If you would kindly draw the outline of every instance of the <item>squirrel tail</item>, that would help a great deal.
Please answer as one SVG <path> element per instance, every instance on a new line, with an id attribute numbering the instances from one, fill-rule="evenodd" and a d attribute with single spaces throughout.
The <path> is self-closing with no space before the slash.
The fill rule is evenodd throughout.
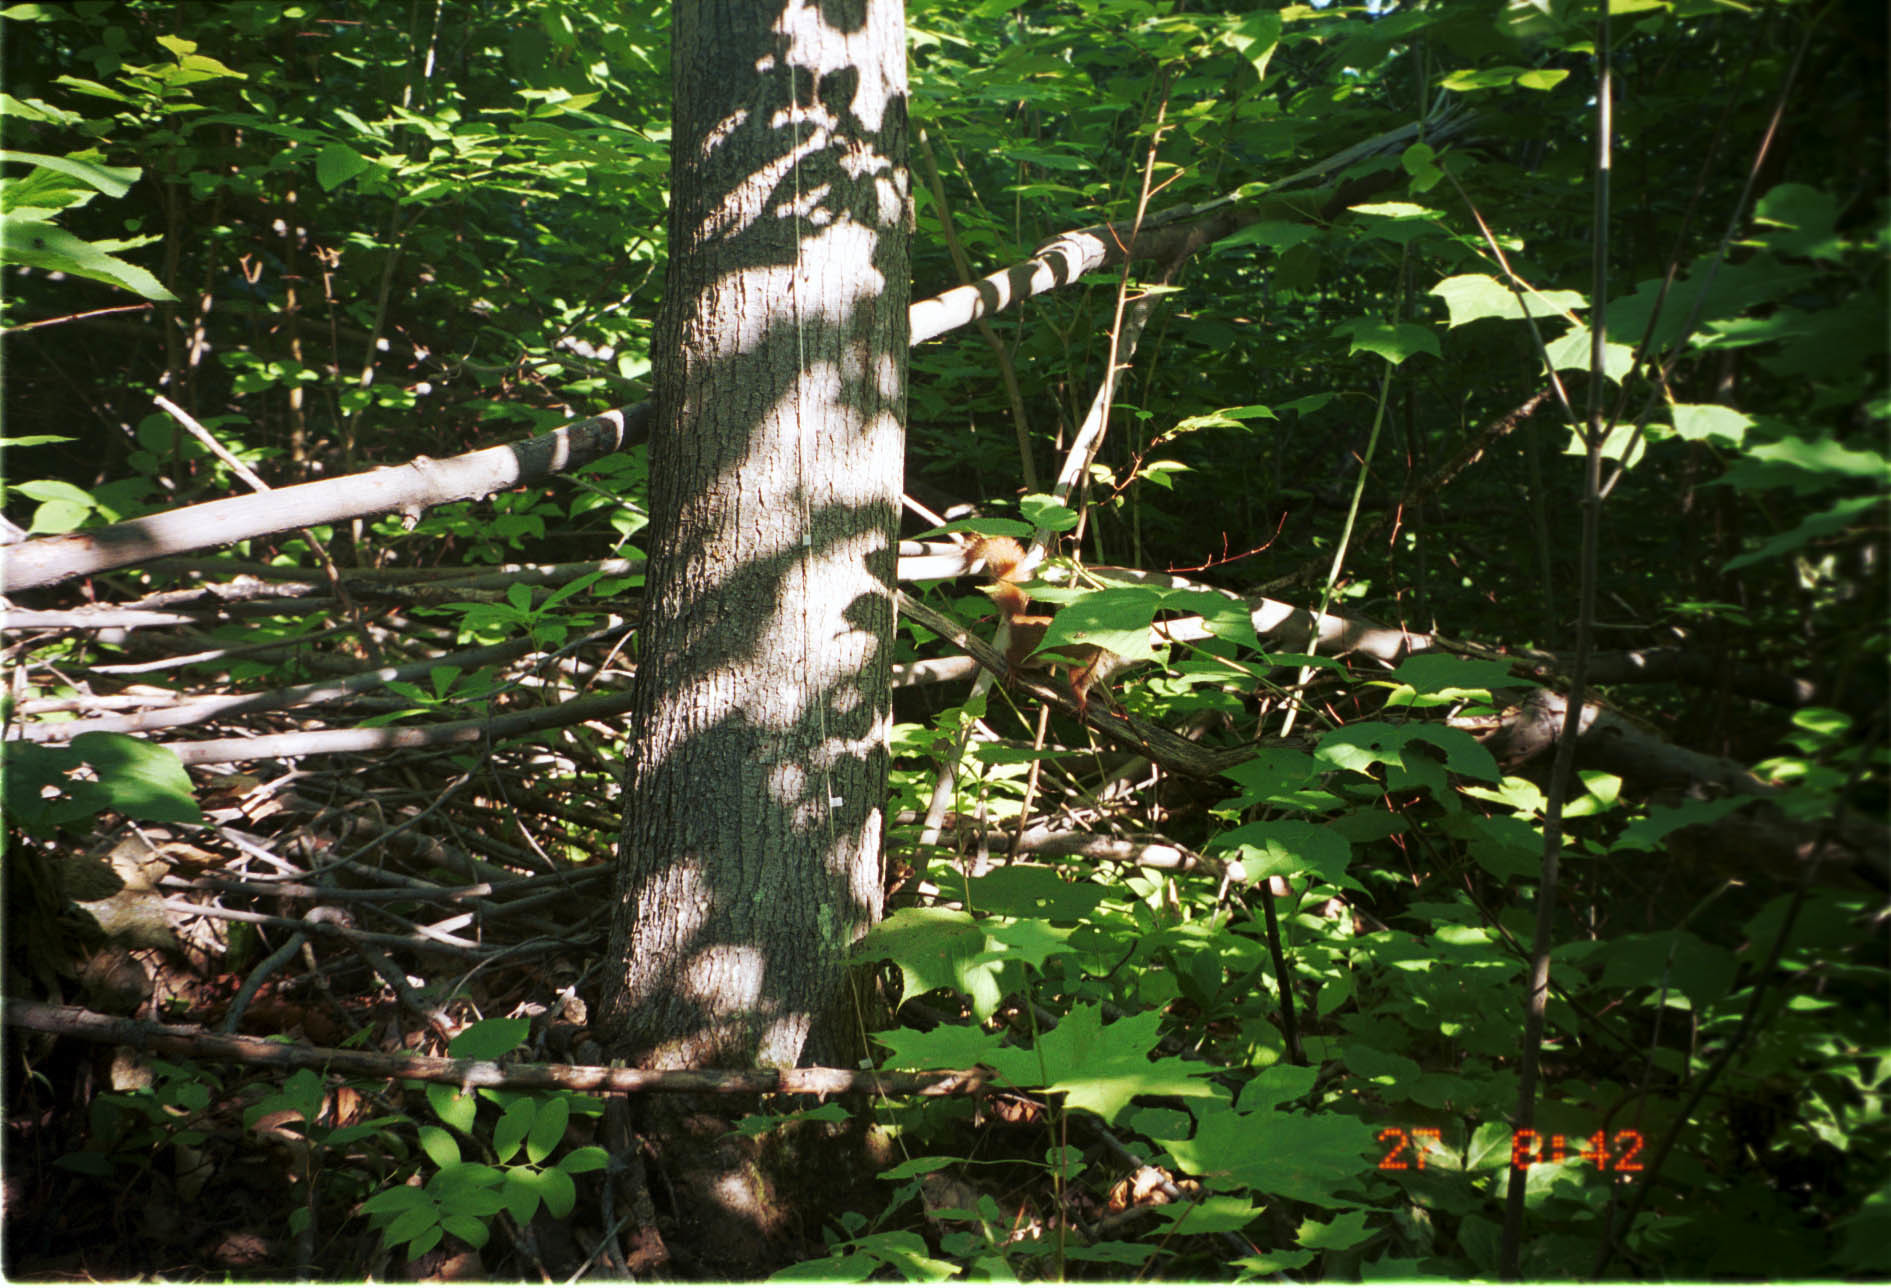
<path id="1" fill-rule="evenodd" d="M 982 571 L 989 581 L 986 590 L 1006 618 L 1013 620 L 1024 614 L 1030 603 L 1030 595 L 1018 585 L 1026 578 L 1024 550 L 1017 541 L 1009 537 L 979 536 L 966 546 L 964 552 L 964 571 L 969 573 Z"/>

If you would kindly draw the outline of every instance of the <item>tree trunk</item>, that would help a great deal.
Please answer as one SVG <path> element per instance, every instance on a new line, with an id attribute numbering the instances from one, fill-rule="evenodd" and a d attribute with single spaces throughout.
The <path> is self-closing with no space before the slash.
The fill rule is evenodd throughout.
<path id="1" fill-rule="evenodd" d="M 649 574 L 642 620 L 610 960 L 619 986 L 606 988 L 602 1019 L 614 1052 L 645 1068 L 848 1063 L 861 1031 L 848 986 L 848 948 L 879 915 L 896 523 L 902 468 L 909 288 L 904 31 L 901 0 L 830 3 L 686 0 L 674 6 L 672 186 L 668 283 L 656 340 Z"/>

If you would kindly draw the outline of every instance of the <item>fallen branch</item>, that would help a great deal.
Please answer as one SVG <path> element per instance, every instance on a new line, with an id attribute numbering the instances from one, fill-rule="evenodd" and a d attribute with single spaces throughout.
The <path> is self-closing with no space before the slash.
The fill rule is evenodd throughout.
<path id="1" fill-rule="evenodd" d="M 129 521 L 0 547 L 0 594 L 301 527 L 397 512 L 411 519 L 442 503 L 479 498 L 561 473 L 647 440 L 653 407 L 643 402 L 566 425 L 545 435 L 440 460 L 424 459 L 338 478 L 282 487 L 264 494 L 226 498 Z M 1030 259 L 910 307 L 913 346 L 994 313 L 1021 299 L 1069 284 L 1125 260 L 1127 224 L 1107 224 L 1065 232 L 1045 243 Z M 1464 132 L 1471 120 L 1442 114 L 1386 132 L 1267 186 L 1266 193 L 1241 191 L 1196 206 L 1184 205 L 1145 220 L 1134 257 L 1170 260 L 1184 249 L 1219 240 L 1261 217 L 1254 204 L 1260 197 L 1328 182 L 1368 156 L 1399 151 L 1422 132 L 1434 146 Z M 1322 199 L 1312 217 L 1325 220 L 1395 180 L 1392 172 L 1365 176 Z"/>
<path id="2" fill-rule="evenodd" d="M 337 730 L 312 730 L 291 733 L 163 744 L 186 765 L 251 762 L 256 760 L 346 752 L 375 752 L 398 748 L 425 748 L 503 739 L 626 713 L 632 703 L 628 693 L 610 693 L 523 711 L 431 725 Z"/>
<path id="3" fill-rule="evenodd" d="M 264 494 L 225 498 L 103 527 L 25 541 L 0 550 L 0 591 L 11 593 L 80 576 L 305 526 L 396 512 L 415 520 L 427 509 L 453 501 L 476 499 L 574 468 L 647 439 L 651 406 L 643 403 L 570 424 L 541 436 L 440 460 L 422 458 L 403 464 L 330 479 L 279 488 Z"/>
<path id="4" fill-rule="evenodd" d="M 338 1074 L 419 1080 L 464 1088 L 485 1087 L 519 1090 L 564 1090 L 593 1094 L 666 1093 L 834 1095 L 859 1093 L 940 1096 L 974 1093 L 995 1080 L 981 1069 L 909 1072 L 816 1068 L 733 1070 L 643 1070 L 612 1067 L 455 1059 L 286 1044 L 261 1038 L 213 1033 L 192 1025 L 170 1025 L 111 1017 L 81 1008 L 7 998 L 3 1023 L 19 1028 L 201 1060 L 221 1060 L 286 1069 L 310 1068 Z"/>
<path id="5" fill-rule="evenodd" d="M 478 667 L 513 661 L 532 651 L 535 643 L 529 636 L 491 646 L 423 658 L 403 665 L 377 668 L 335 681 L 321 681 L 259 693 L 220 695 L 177 703 L 165 709 L 137 712 L 121 716 L 23 724 L 15 736 L 21 740 L 39 742 L 67 742 L 83 733 L 104 732 L 135 734 L 157 729 L 180 727 L 266 711 L 276 711 L 345 699 L 396 681 L 423 681 L 436 667 L 454 666 L 470 672 Z"/>

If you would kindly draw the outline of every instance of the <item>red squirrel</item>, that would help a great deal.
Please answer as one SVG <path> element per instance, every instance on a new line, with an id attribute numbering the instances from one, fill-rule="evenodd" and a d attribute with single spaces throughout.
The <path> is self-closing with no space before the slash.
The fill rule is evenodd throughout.
<path id="1" fill-rule="evenodd" d="M 1059 644 L 1048 653 L 1037 653 L 1052 618 L 1027 612 L 1032 598 L 1020 583 L 1027 579 L 1024 549 L 1012 538 L 1000 536 L 979 536 L 966 546 L 964 564 L 966 572 L 983 571 L 990 581 L 982 588 L 993 600 L 1010 629 L 1006 660 L 1011 672 L 1064 669 L 1081 718 L 1086 715 L 1089 690 L 1122 664 L 1119 656 L 1093 644 Z"/>

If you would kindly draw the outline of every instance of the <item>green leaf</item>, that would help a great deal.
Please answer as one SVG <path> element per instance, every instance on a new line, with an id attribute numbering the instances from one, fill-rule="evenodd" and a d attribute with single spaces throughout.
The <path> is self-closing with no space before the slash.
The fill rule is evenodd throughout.
<path id="1" fill-rule="evenodd" d="M 1418 1063 L 1406 1056 L 1381 1051 L 1363 1043 L 1348 1042 L 1344 1048 L 1343 1060 L 1347 1068 L 1360 1078 L 1392 1090 L 1416 1080 L 1421 1076 L 1422 1070 Z"/>
<path id="2" fill-rule="evenodd" d="M 1602 459 L 1621 461 L 1625 467 L 1631 467 L 1640 462 L 1645 454 L 1648 440 L 1632 423 L 1612 424 L 1599 450 Z M 1579 457 L 1586 455 L 1587 445 L 1581 432 L 1571 431 L 1564 448 L 1564 455 Z"/>
<path id="3" fill-rule="evenodd" d="M 1136 1095 L 1169 1096 L 1211 1100 L 1224 1099 L 1226 1093 L 1206 1078 L 1214 1071 L 1210 1067 L 1173 1057 L 1150 1060 L 1147 1054 L 1160 1043 L 1161 1014 L 1153 1009 L 1104 1025 L 1100 1006 L 1080 1003 L 1052 1031 L 1040 1035 L 1034 1050 L 1000 1049 L 985 1061 L 1018 1087 L 1041 1086 L 1048 1092 L 1064 1092 L 1067 1105 L 1096 1113 L 1106 1122 L 1113 1122 Z"/>
<path id="4" fill-rule="evenodd" d="M 370 1215 L 401 1212 L 418 1207 L 426 1209 L 430 1214 L 433 1209 L 433 1200 L 424 1190 L 417 1186 L 400 1185 L 381 1191 L 362 1202 L 359 1211 Z"/>
<path id="5" fill-rule="evenodd" d="M 0 151 L 0 161 L 30 164 L 74 178 L 113 199 L 123 197 L 142 174 L 141 167 L 116 167 L 68 156 L 56 156 L 30 152 Z"/>
<path id="6" fill-rule="evenodd" d="M 1151 1260 L 1158 1250 L 1148 1245 L 1125 1241 L 1104 1241 L 1086 1246 L 1072 1242 L 1063 1247 L 1063 1255 L 1067 1260 L 1081 1262 L 1085 1261 L 1113 1264 L 1140 1265 Z"/>
<path id="7" fill-rule="evenodd" d="M 1505 664 L 1491 660 L 1462 658 L 1442 653 L 1419 653 L 1406 658 L 1391 675 L 1397 686 L 1387 700 L 1388 706 L 1409 705 L 1421 707 L 1454 703 L 1472 699 L 1490 702 L 1492 689 L 1536 684 L 1533 680 L 1517 680 Z"/>
<path id="8" fill-rule="evenodd" d="M 881 1261 L 858 1252 L 809 1260 L 778 1270 L 769 1276 L 768 1282 L 798 1282 L 802 1281 L 851 1283 L 864 1282 L 881 1268 Z"/>
<path id="9" fill-rule="evenodd" d="M 1239 407 L 1222 408 L 1209 413 L 1186 417 L 1176 423 L 1164 437 L 1169 438 L 1206 428 L 1242 428 L 1245 421 L 1256 419 L 1278 420 L 1277 416 L 1269 407 L 1262 405 L 1248 405 Z"/>
<path id="10" fill-rule="evenodd" d="M 1296 1232 L 1296 1240 L 1303 1248 L 1331 1251 L 1336 1251 L 1354 1247 L 1371 1236 L 1366 1227 L 1367 1213 L 1362 1210 L 1343 1213 L 1331 1222 L 1322 1222 L 1310 1219 L 1303 1221 Z"/>
<path id="11" fill-rule="evenodd" d="M 1052 920 L 1075 921 L 1085 918 L 1112 896 L 1109 888 L 1088 880 L 1073 880 L 1066 870 L 1038 864 L 1013 864 L 964 881 L 963 892 L 968 910 L 1010 917 L 1040 917 Z"/>
<path id="12" fill-rule="evenodd" d="M 1714 822 L 1739 810 L 1742 806 L 1751 803 L 1750 799 L 1735 796 L 1711 800 L 1686 800 L 1676 806 L 1649 806 L 1646 817 L 1629 822 L 1611 846 L 1611 851 L 1638 851 L 1657 854 L 1664 839 L 1672 832 L 1689 826 Z"/>
<path id="13" fill-rule="evenodd" d="M 1256 653 L 1263 651 L 1255 631 L 1252 611 L 1244 600 L 1228 595 L 1209 591 L 1170 589 L 1160 592 L 1159 607 L 1161 611 L 1197 615 L 1212 636 Z"/>
<path id="14" fill-rule="evenodd" d="M 73 749 L 23 742 L 10 745 L 6 759 L 6 773 L 0 778 L 5 794 L 6 818 L 29 830 L 43 832 L 93 816 L 109 806 L 106 791 L 100 784 L 72 777 L 86 763 Z"/>
<path id="15" fill-rule="evenodd" d="M 330 142 L 321 149 L 316 158 L 317 179 L 323 189 L 331 192 L 368 169 L 371 163 L 357 151 L 340 142 Z"/>
<path id="16" fill-rule="evenodd" d="M 1572 327 L 1561 336 L 1547 343 L 1545 348 L 1551 367 L 1559 371 L 1567 370 L 1588 371 L 1591 359 L 1591 341 L 1588 326 L 1579 324 Z M 1633 347 L 1618 340 L 1604 340 L 1604 362 L 1605 376 L 1618 382 L 1627 375 L 1633 361 Z M 1618 431 L 1632 430 L 1632 426 L 1617 426 Z"/>
<path id="17" fill-rule="evenodd" d="M 1410 739 L 1431 745 L 1443 753 L 1446 767 L 1451 772 L 1492 782 L 1500 781 L 1500 771 L 1494 756 L 1467 730 L 1443 724 L 1412 726 L 1409 731 Z"/>
<path id="18" fill-rule="evenodd" d="M 1308 754 L 1291 748 L 1263 747 L 1250 759 L 1221 771 L 1222 775 L 1242 786 L 1243 792 L 1223 803 L 1224 810 L 1239 811 L 1263 803 L 1304 811 L 1321 810 L 1339 804 L 1339 798 L 1319 786 L 1324 772 Z"/>
<path id="19" fill-rule="evenodd" d="M 1320 1070 L 1312 1067 L 1278 1064 L 1269 1067 L 1252 1076 L 1241 1087 L 1238 1104 L 1243 1113 L 1278 1108 L 1284 1104 L 1305 1097 L 1314 1087 Z"/>
<path id="20" fill-rule="evenodd" d="M 1436 163 L 1434 149 L 1421 142 L 1412 144 L 1401 154 L 1400 165 L 1411 177 L 1411 189 L 1415 194 L 1428 191 L 1444 177 L 1444 172 Z"/>
<path id="21" fill-rule="evenodd" d="M 549 1214 L 562 1221 L 570 1215 L 575 1205 L 576 1197 L 575 1184 L 564 1170 L 556 1167 L 549 1167 L 538 1173 L 538 1185 L 541 1197 Z"/>
<path id="22" fill-rule="evenodd" d="M 1042 528 L 1054 533 L 1067 532 L 1078 524 L 1078 514 L 1054 497 L 1046 494 L 1028 494 L 1020 499 L 1020 512 L 1024 519 L 1033 529 Z"/>
<path id="23" fill-rule="evenodd" d="M 1793 528 L 1772 538 L 1753 551 L 1734 557 L 1722 565 L 1721 571 L 1730 572 L 1789 553 L 1815 541 L 1838 534 L 1855 524 L 1864 522 L 1874 511 L 1882 512 L 1886 503 L 1882 497 L 1858 497 L 1842 501 L 1803 520 Z"/>
<path id="24" fill-rule="evenodd" d="M 1019 520 L 992 517 L 954 521 L 933 529 L 929 529 L 919 535 L 926 537 L 955 532 L 965 532 L 989 536 L 1008 536 L 1020 539 L 1029 539 L 1035 531 L 1030 524 Z"/>
<path id="25" fill-rule="evenodd" d="M 42 501 L 66 501 L 90 510 L 97 504 L 91 493 L 66 481 L 53 479 L 39 479 L 13 485 L 13 490 L 31 499 Z"/>
<path id="26" fill-rule="evenodd" d="M 530 1098 L 522 1098 L 507 1106 L 493 1132 L 493 1154 L 498 1163 L 508 1162 L 521 1148 L 538 1112 L 537 1102 Z"/>
<path id="27" fill-rule="evenodd" d="M 11 116 L 40 123 L 71 127 L 83 124 L 84 118 L 78 114 L 64 110 L 37 98 L 25 100 L 18 99 L 8 94 L 0 93 L 0 116 Z M 9 10 L 0 11 L 0 17 L 22 8 L 31 8 L 36 6 L 14 6 Z"/>
<path id="28" fill-rule="evenodd" d="M 1450 73 L 1441 80 L 1441 87 L 1456 93 L 1472 93 L 1482 90 L 1506 87 L 1520 82 L 1523 77 L 1538 75 L 1531 70 L 1513 66 L 1502 66 L 1482 69 L 1463 69 Z M 1550 85 L 1534 85 L 1530 88 L 1548 88 Z M 1568 73 L 1560 72 L 1555 74 L 1557 80 Z M 1557 82 L 1552 79 L 1550 86 Z"/>
<path id="29" fill-rule="evenodd" d="M 1484 1171 L 1498 1169 L 1510 1165 L 1513 1135 L 1509 1126 L 1501 1121 L 1481 1124 L 1473 1133 L 1466 1150 L 1465 1167 L 1466 1171 Z"/>
<path id="30" fill-rule="evenodd" d="M 1884 1232 L 1891 1224 L 1891 1180 L 1886 1180 L 1865 1196 L 1855 1213 L 1836 1222 L 1836 1227 L 1844 1234 L 1834 1258 L 1838 1265 L 1857 1276 L 1882 1275 L 1891 1271 L 1891 1240 L 1884 1239 Z"/>
<path id="31" fill-rule="evenodd" d="M 1537 68 L 1524 71 L 1516 77 L 1516 84 L 1522 88 L 1539 91 L 1546 91 L 1554 88 L 1569 76 L 1569 70 L 1561 68 Z"/>
<path id="32" fill-rule="evenodd" d="M 751 1139 L 760 1137 L 797 1123 L 810 1122 L 845 1123 L 852 1117 L 847 1109 L 836 1102 L 827 1102 L 814 1107 L 783 1113 L 758 1113 L 746 1115 L 737 1121 L 732 1133 Z"/>
<path id="33" fill-rule="evenodd" d="M 390 1245 L 411 1239 L 417 1244 L 430 1232 L 438 1236 L 439 1214 L 435 1205 L 429 1201 L 422 1205 L 404 1207 L 383 1230 L 383 1237 Z"/>
<path id="34" fill-rule="evenodd" d="M 925 1175 L 960 1164 L 963 1160 L 953 1156 L 922 1156 L 909 1159 L 877 1175 L 879 1180 L 892 1181 L 908 1179 L 915 1176 Z"/>
<path id="35" fill-rule="evenodd" d="M 1325 392 L 1305 396 L 1275 405 L 1279 411 L 1292 412 L 1303 417 L 1310 416 L 1323 409 L 1339 395 L 1331 392 Z"/>
<path id="36" fill-rule="evenodd" d="M 929 1257 L 924 1238 L 915 1232 L 894 1230 L 881 1232 L 860 1239 L 856 1245 L 859 1250 L 877 1259 L 895 1272 L 901 1280 L 911 1282 L 931 1282 L 946 1279 L 957 1273 L 960 1268 L 952 1263 Z"/>
<path id="37" fill-rule="evenodd" d="M 312 1126 L 318 1122 L 322 1104 L 326 1096 L 326 1088 L 320 1075 L 308 1069 L 297 1071 L 286 1079 L 280 1091 L 262 1103 L 274 1109 L 290 1109 L 297 1114 L 305 1125 Z M 256 1120 L 249 1117 L 251 1125 Z"/>
<path id="38" fill-rule="evenodd" d="M 1400 221 L 1432 221 L 1440 218 L 1439 211 L 1412 203 L 1400 202 L 1361 203 L 1348 209 L 1369 217 Z"/>
<path id="39" fill-rule="evenodd" d="M 1246 824 L 1223 833 L 1208 844 L 1210 853 L 1232 850 L 1241 863 L 1246 883 L 1256 883 L 1273 876 L 1291 877 L 1311 872 L 1328 884 L 1362 888 L 1347 872 L 1352 852 L 1346 839 L 1330 828 L 1299 819 L 1271 819 Z"/>
<path id="40" fill-rule="evenodd" d="M 1151 642 L 1150 629 L 1155 613 L 1163 607 L 1164 592 L 1160 588 L 1139 586 L 1115 586 L 1097 590 L 1051 587 L 1035 592 L 1036 598 L 1065 606 L 1054 616 L 1033 656 L 1060 657 L 1072 646 L 1090 645 L 1104 649 L 1128 661 L 1161 661 L 1161 656 Z"/>
<path id="41" fill-rule="evenodd" d="M 1742 445 L 1755 423 L 1754 418 L 1733 408 L 1715 404 L 1676 404 L 1669 406 L 1673 426 L 1678 436 L 1687 441 L 1700 441 L 1714 437 L 1734 446 Z"/>
<path id="42" fill-rule="evenodd" d="M 1331 731 L 1323 735 L 1315 752 L 1315 757 L 1339 768 L 1370 777 L 1372 766 L 1383 763 L 1397 765 L 1402 763 L 1402 749 L 1408 737 L 1404 731 L 1381 722 L 1360 721 Z"/>
<path id="43" fill-rule="evenodd" d="M 1632 981 L 1651 988 L 1659 987 L 1664 978 L 1671 989 L 1679 989 L 1689 1000 L 1697 1012 L 1728 996 L 1733 987 L 1737 967 L 1733 952 L 1709 943 L 1686 931 L 1678 930 L 1646 935 L 1648 956 L 1643 961 L 1650 966 L 1657 952 L 1665 957 L 1661 970 L 1654 972 L 1642 971 L 1638 980 L 1626 961 L 1618 961 L 1612 953 L 1605 962 L 1603 981 L 1605 987 L 1615 981 L 1616 972 L 1621 972 L 1624 984 Z M 1643 939 L 1642 935 L 1623 938 Z"/>
<path id="44" fill-rule="evenodd" d="M 147 300 L 175 303 L 177 298 L 146 270 L 107 253 L 49 222 L 0 214 L 0 260 L 56 272 L 66 272 L 134 292 Z"/>
<path id="45" fill-rule="evenodd" d="M 1265 1210 L 1241 1197 L 1228 1195 L 1209 1195 L 1202 1199 L 1188 1203 L 1170 1203 L 1153 1209 L 1161 1236 L 1209 1234 L 1240 1231 L 1251 1225 Z"/>
<path id="46" fill-rule="evenodd" d="M 1216 245 L 1230 247 L 1253 244 L 1265 247 L 1278 253 L 1282 253 L 1304 243 L 1311 242 L 1322 235 L 1322 230 L 1312 225 L 1293 221 L 1261 220 L 1244 226 L 1220 240 Z"/>
<path id="47" fill-rule="evenodd" d="M 1472 857 L 1490 874 L 1504 880 L 1533 878 L 1541 872 L 1542 841 L 1540 833 L 1524 818 L 1492 816 L 1471 812 L 1447 818 L 1444 829 L 1452 835 L 1466 838 Z"/>
<path id="48" fill-rule="evenodd" d="M 1031 918 L 1009 923 L 987 924 L 987 933 L 993 946 L 980 956 L 979 961 L 1014 962 L 1041 970 L 1049 959 L 1059 954 L 1071 951 L 1072 930 L 1054 927 L 1042 919 Z"/>
<path id="49" fill-rule="evenodd" d="M 541 612 L 549 609 L 592 586 L 604 576 L 603 570 L 597 570 L 581 576 L 553 591 L 539 608 Z"/>
<path id="50" fill-rule="evenodd" d="M 440 1169 L 428 1182 L 425 1188 L 443 1204 L 459 1210 L 477 1211 L 489 1215 L 501 1209 L 497 1191 L 506 1172 L 485 1163 L 450 1161 L 440 1165 Z M 454 1139 L 440 1128 L 425 1128 L 437 1133 L 450 1142 Z"/>
<path id="51" fill-rule="evenodd" d="M 565 1098 L 554 1096 L 541 1101 L 527 1141 L 527 1158 L 534 1163 L 542 1163 L 562 1142 L 569 1118 L 569 1107 Z"/>
<path id="52" fill-rule="evenodd" d="M 166 747 L 124 734 L 97 732 L 79 735 L 71 741 L 70 748 L 95 769 L 109 807 L 130 818 L 163 822 L 202 823 L 203 815 L 195 800 L 190 779 L 177 755 Z"/>
<path id="53" fill-rule="evenodd" d="M 1357 1118 L 1339 1113 L 1291 1114 L 1268 1110 L 1242 1112 L 1216 1107 L 1197 1109 L 1197 1128 L 1193 1139 L 1156 1142 L 1169 1152 L 1178 1167 L 1204 1177 L 1213 1188 L 1224 1191 L 1249 1191 L 1339 1208 L 1355 1208 L 1356 1202 L 1338 1196 L 1339 1188 L 1355 1188 L 1373 1169 L 1376 1145 L 1373 1126 Z"/>
<path id="54" fill-rule="evenodd" d="M 1477 1213 L 1469 1213 L 1461 1221 L 1459 1236 L 1467 1254 L 1478 1270 L 1486 1274 L 1494 1274 L 1500 1261 L 1501 1225 Z"/>
<path id="55" fill-rule="evenodd" d="M 1282 32 L 1282 16 L 1276 13 L 1257 11 L 1232 19 L 1230 27 L 1221 34 L 1221 41 L 1238 54 L 1252 67 L 1258 80 L 1265 81 L 1268 66 L 1278 46 Z"/>
<path id="56" fill-rule="evenodd" d="M 889 1055 L 884 1067 L 900 1069 L 963 1069 L 982 1064 L 993 1067 L 990 1062 L 1003 1043 L 1003 1035 L 988 1033 L 972 1026 L 943 1024 L 927 1032 L 901 1028 L 874 1034 L 872 1039 L 888 1049 Z"/>
<path id="57" fill-rule="evenodd" d="M 477 1111 L 477 1100 L 472 1094 L 464 1094 L 445 1084 L 431 1083 L 426 1086 L 425 1095 L 436 1116 L 444 1123 L 464 1134 L 471 1135 Z"/>
<path id="58" fill-rule="evenodd" d="M 1746 460 L 1788 467 L 1836 484 L 1856 481 L 1883 488 L 1891 488 L 1891 463 L 1882 452 L 1849 446 L 1829 437 L 1809 439 L 1789 434 L 1773 441 L 1747 445 L 1744 455 Z M 1726 477 L 1736 483 L 1741 479 L 1737 465 Z"/>
<path id="59" fill-rule="evenodd" d="M 1754 223 L 1779 231 L 1768 232 L 1759 239 L 1778 253 L 1837 263 L 1842 260 L 1846 247 L 1845 239 L 1836 232 L 1838 201 L 1833 195 L 1796 182 L 1774 187 L 1754 204 Z"/>
<path id="60" fill-rule="evenodd" d="M 63 1154 L 53 1160 L 53 1165 L 64 1170 L 103 1179 L 112 1177 L 115 1169 L 111 1159 L 103 1153 L 88 1150 Z"/>
<path id="61" fill-rule="evenodd" d="M 555 1190 L 546 1183 L 547 1171 L 522 1165 L 507 1169 L 500 1188 L 500 1194 L 507 1211 L 522 1224 L 530 1220 L 543 1203 L 553 1216 L 562 1215 L 552 1209 L 550 1199 Z M 571 1183 L 567 1176 L 564 1183 L 569 1187 Z"/>
<path id="62" fill-rule="evenodd" d="M 522 1017 L 497 1017 L 476 1022 L 454 1037 L 449 1044 L 449 1055 L 456 1059 L 495 1060 L 507 1054 L 525 1041 L 529 1031 L 529 1021 Z"/>
<path id="63" fill-rule="evenodd" d="M 579 1146 L 568 1153 L 559 1161 L 559 1167 L 569 1174 L 579 1174 L 602 1169 L 608 1166 L 610 1160 L 608 1152 L 599 1146 Z"/>
<path id="64" fill-rule="evenodd" d="M 112 88 L 98 82 L 68 75 L 61 75 L 54 78 L 53 83 L 74 89 L 81 93 L 119 103 L 130 104 L 135 100 Z"/>
<path id="65" fill-rule="evenodd" d="M 970 998 L 974 1015 L 982 1021 L 994 1013 L 1005 992 L 1002 981 L 1010 969 L 1001 961 L 988 960 L 983 956 L 991 945 L 983 929 L 969 913 L 947 909 L 907 908 L 895 912 L 862 938 L 853 955 L 859 960 L 893 959 L 901 968 L 903 984 L 901 1001 L 940 988 L 956 989 Z"/>
<path id="66" fill-rule="evenodd" d="M 1313 1261 L 1317 1254 L 1309 1251 L 1277 1250 L 1262 1254 L 1234 1259 L 1230 1264 L 1241 1269 L 1240 1282 L 1250 1282 L 1261 1279 L 1281 1280 L 1286 1273 L 1301 1269 Z M 1395 1274 L 1392 1278 L 1401 1279 L 1416 1278 L 1409 1274 Z"/>
<path id="67" fill-rule="evenodd" d="M 490 1237 L 490 1228 L 488 1223 L 474 1215 L 462 1213 L 443 1214 L 440 1221 L 441 1228 L 475 1248 L 484 1248 Z"/>
<path id="68" fill-rule="evenodd" d="M 1364 351 L 1376 354 L 1395 366 L 1402 364 L 1406 359 L 1417 354 L 1429 354 L 1442 360 L 1442 352 L 1437 338 L 1427 327 L 1414 323 L 1391 324 L 1368 319 L 1338 323 L 1334 328 L 1335 335 L 1352 335 L 1351 355 Z"/>
<path id="69" fill-rule="evenodd" d="M 85 525 L 85 521 L 93 515 L 93 507 L 62 498 L 55 501 L 47 501 L 32 511 L 32 522 L 26 526 L 26 531 L 56 535 L 62 531 L 73 531 Z"/>
<path id="70" fill-rule="evenodd" d="M 444 1129 L 426 1123 L 416 1128 L 422 1150 L 434 1164 L 442 1169 L 462 1161 L 456 1137 Z"/>
<path id="71" fill-rule="evenodd" d="M 1014 146 L 1007 149 L 1007 160 L 1043 166 L 1048 168 L 1066 171 L 1086 171 L 1093 168 L 1094 161 L 1084 157 L 1051 152 L 1042 149 L 1025 146 Z"/>
<path id="72" fill-rule="evenodd" d="M 1587 299 L 1579 291 L 1526 291 L 1521 297 L 1488 274 L 1468 274 L 1444 278 L 1429 291 L 1446 303 L 1451 329 L 1482 318 L 1521 319 L 1527 316 L 1567 316 L 1586 307 Z"/>

